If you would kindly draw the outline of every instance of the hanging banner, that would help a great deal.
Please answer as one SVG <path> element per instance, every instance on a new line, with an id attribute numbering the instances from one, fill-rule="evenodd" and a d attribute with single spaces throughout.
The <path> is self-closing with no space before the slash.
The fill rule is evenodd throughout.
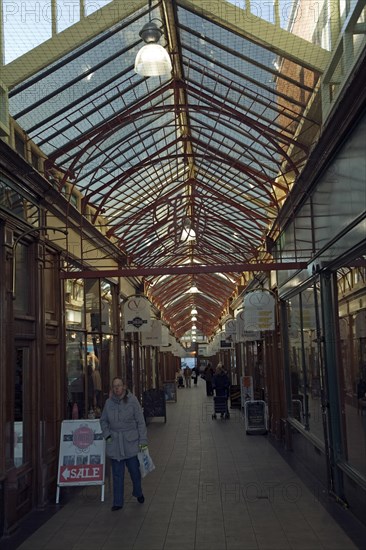
<path id="1" fill-rule="evenodd" d="M 244 315 L 244 310 L 242 310 L 237 313 L 236 318 L 236 341 L 239 342 L 256 341 L 261 339 L 260 331 L 253 331 L 245 330 Z"/>
<path id="2" fill-rule="evenodd" d="M 227 337 L 225 331 L 221 331 L 219 334 L 219 339 L 220 337 L 219 344 L 219 349 L 223 350 L 226 349 L 231 349 L 233 346 L 233 338 L 231 335 Z"/>
<path id="3" fill-rule="evenodd" d="M 234 344 L 236 341 L 236 320 L 234 319 L 229 319 L 225 324 L 225 340 L 231 340 Z"/>
<path id="4" fill-rule="evenodd" d="M 150 302 L 146 297 L 140 296 L 134 296 L 129 298 L 128 298 L 124 305 L 124 322 L 125 332 L 151 332 L 151 325 Z"/>
<path id="5" fill-rule="evenodd" d="M 276 303 L 274 295 L 267 290 L 263 289 L 250 292 L 244 296 L 243 304 L 244 308 L 244 323 L 246 331 L 270 331 L 275 330 L 275 303 Z"/>
<path id="6" fill-rule="evenodd" d="M 171 346 L 170 350 L 175 356 L 179 356 L 179 350 L 180 346 L 178 342 L 176 341 L 174 337 L 171 336 L 171 338 L 170 342 Z"/>
<path id="7" fill-rule="evenodd" d="M 141 346 L 161 346 L 162 338 L 161 321 L 154 318 L 151 322 L 151 330 L 148 332 L 142 332 L 141 337 Z"/>
<path id="8" fill-rule="evenodd" d="M 59 459 L 58 470 L 56 503 L 58 503 L 59 497 L 59 487 L 66 486 L 103 485 L 102 496 L 102 501 L 104 497 L 105 457 L 105 443 L 102 433 L 99 420 L 66 420 L 62 422 L 61 427 Z"/>

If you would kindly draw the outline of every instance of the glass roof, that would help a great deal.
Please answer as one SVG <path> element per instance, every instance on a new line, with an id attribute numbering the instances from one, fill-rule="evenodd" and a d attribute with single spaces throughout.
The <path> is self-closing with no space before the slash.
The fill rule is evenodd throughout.
<path id="1" fill-rule="evenodd" d="M 10 113 L 47 156 L 46 167 L 49 176 L 56 170 L 60 175 L 58 185 L 61 193 L 70 181 L 83 195 L 82 207 L 85 214 L 88 205 L 93 207 L 92 221 L 100 225 L 103 219 L 105 233 L 124 250 L 132 266 L 172 268 L 170 276 L 146 275 L 145 282 L 149 297 L 158 305 L 177 338 L 190 329 L 190 310 L 194 304 L 199 311 L 197 326 L 199 332 L 211 336 L 243 272 L 242 265 L 270 257 L 265 251 L 266 235 L 295 180 L 303 168 L 320 121 L 307 112 L 308 101 L 315 96 L 320 72 L 310 69 L 308 62 L 296 63 L 290 51 L 287 58 L 285 43 L 282 53 L 265 42 L 269 37 L 261 36 L 256 40 L 242 32 L 236 32 L 225 18 L 212 20 L 207 14 L 194 9 L 195 2 L 166 2 L 153 6 L 151 17 L 160 21 L 165 34 L 160 41 L 170 52 L 173 63 L 172 76 L 143 78 L 134 73 L 134 59 L 142 43 L 138 33 L 149 18 L 147 6 L 136 10 L 110 28 L 102 30 L 58 59 L 15 86 L 10 92 Z M 193 279 L 192 273 L 176 274 L 173 269 L 177 266 L 203 268 L 193 276 L 200 293 L 193 295 L 188 292 Z M 182 229 L 188 219 L 197 236 L 194 241 L 181 241 Z"/>

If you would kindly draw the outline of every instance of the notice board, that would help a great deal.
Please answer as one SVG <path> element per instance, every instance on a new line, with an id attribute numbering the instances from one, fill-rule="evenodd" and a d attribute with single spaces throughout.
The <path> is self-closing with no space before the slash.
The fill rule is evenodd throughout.
<path id="1" fill-rule="evenodd" d="M 166 401 L 165 394 L 164 390 L 156 389 L 151 389 L 143 392 L 143 398 L 142 402 L 144 414 L 145 419 L 149 417 L 164 417 L 164 421 L 166 422 Z"/>
<path id="2" fill-rule="evenodd" d="M 57 482 L 57 488 L 56 503 L 59 503 L 59 493 L 60 487 L 64 486 L 101 485 L 102 489 L 102 495 L 101 500 L 104 501 L 105 458 L 105 442 L 102 434 L 99 420 L 67 420 L 63 421 L 61 426 L 59 458 Z"/>
<path id="3" fill-rule="evenodd" d="M 266 403 L 261 400 L 257 400 L 253 401 L 247 401 L 245 404 L 245 418 L 246 434 L 267 434 L 267 414 Z"/>

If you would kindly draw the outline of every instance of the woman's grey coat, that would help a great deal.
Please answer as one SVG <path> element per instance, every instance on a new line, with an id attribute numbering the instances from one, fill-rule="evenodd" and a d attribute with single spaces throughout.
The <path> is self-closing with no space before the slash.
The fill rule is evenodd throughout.
<path id="1" fill-rule="evenodd" d="M 110 458 L 118 460 L 129 458 L 137 455 L 139 451 L 139 445 L 147 445 L 147 431 L 142 409 L 138 400 L 132 393 L 128 392 L 126 401 L 115 396 L 110 397 L 106 402 L 100 419 L 100 423 L 104 439 L 111 436 L 111 440 L 107 441 L 106 446 L 106 453 Z"/>

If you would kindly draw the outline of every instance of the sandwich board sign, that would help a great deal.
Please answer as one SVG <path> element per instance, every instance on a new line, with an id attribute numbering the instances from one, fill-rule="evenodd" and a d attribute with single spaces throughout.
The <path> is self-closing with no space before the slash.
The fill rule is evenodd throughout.
<path id="1" fill-rule="evenodd" d="M 88 420 L 81 419 L 77 420 L 66 420 L 62 422 L 61 429 L 59 458 L 57 484 L 56 503 L 59 502 L 60 487 L 64 486 L 76 486 L 97 485 L 101 485 L 101 501 L 104 501 L 105 459 L 105 442 L 102 434 L 99 420 Z"/>
<path id="2" fill-rule="evenodd" d="M 266 405 L 265 401 L 259 400 L 255 400 L 251 401 L 245 401 L 245 422 L 246 432 L 248 435 L 252 434 L 263 435 L 267 434 L 268 428 L 267 412 Z"/>

